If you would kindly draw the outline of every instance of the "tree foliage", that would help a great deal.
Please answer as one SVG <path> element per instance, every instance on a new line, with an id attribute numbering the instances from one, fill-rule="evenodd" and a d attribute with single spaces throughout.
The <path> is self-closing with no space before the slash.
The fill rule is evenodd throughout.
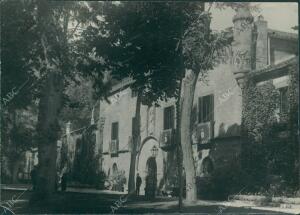
<path id="1" fill-rule="evenodd" d="M 33 75 L 28 72 L 30 69 L 30 57 L 32 49 L 32 45 L 36 39 L 36 35 L 33 30 L 35 21 L 31 13 L 34 11 L 35 5 L 30 1 L 3 1 L 0 3 L 1 15 L 1 67 L 2 71 L 1 75 L 2 85 L 1 83 L 2 102 L 3 108 L 7 109 L 6 105 L 11 109 L 23 108 L 30 104 L 32 97 L 32 93 L 28 90 L 28 86 L 32 83 Z M 3 99 L 14 89 L 17 95 L 7 104 L 3 104 Z"/>
<path id="2" fill-rule="evenodd" d="M 61 119 L 62 123 L 70 121 L 72 124 L 72 129 L 74 130 L 90 124 L 91 114 L 94 108 L 94 116 L 97 117 L 97 110 L 94 106 L 95 102 L 94 95 L 94 91 L 92 86 L 93 82 L 87 78 L 80 77 L 77 82 L 79 83 L 77 85 L 75 81 L 70 81 L 70 84 L 66 87 L 65 92 L 66 97 L 65 104 L 60 115 L 61 115 Z"/>
<path id="3" fill-rule="evenodd" d="M 179 69 L 178 64 L 180 55 L 177 49 L 180 35 L 177 29 L 178 21 L 176 20 L 175 13 L 169 10 L 169 5 L 165 3 L 141 2 L 126 2 L 116 5 L 110 2 L 104 3 L 93 3 L 91 6 L 97 15 L 93 17 L 93 25 L 89 25 L 83 35 L 85 39 L 84 43 L 88 58 L 83 59 L 82 65 L 92 61 L 86 68 L 90 73 L 94 74 L 97 78 L 107 72 L 109 72 L 112 78 L 119 80 L 124 78 L 131 77 L 134 81 L 132 88 L 140 92 L 143 104 L 150 104 L 159 100 L 163 100 L 174 95 L 178 90 Z M 99 14 L 103 14 L 100 19 Z M 95 59 L 98 60 L 96 64 Z"/>

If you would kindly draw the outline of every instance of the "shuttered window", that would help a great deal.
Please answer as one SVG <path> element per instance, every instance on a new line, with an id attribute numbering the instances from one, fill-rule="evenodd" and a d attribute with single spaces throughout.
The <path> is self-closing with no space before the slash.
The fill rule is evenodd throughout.
<path id="1" fill-rule="evenodd" d="M 174 106 L 169 106 L 168 108 L 167 106 L 164 110 L 164 130 L 170 129 L 174 128 Z"/>
<path id="2" fill-rule="evenodd" d="M 112 123 L 111 135 L 111 139 L 114 140 L 118 140 L 118 122 L 113 122 L 115 123 Z"/>
<path id="3" fill-rule="evenodd" d="M 199 123 L 203 123 L 208 122 L 213 120 L 214 116 L 214 96 L 212 95 L 208 95 L 206 96 L 200 97 L 198 103 L 198 121 Z"/>

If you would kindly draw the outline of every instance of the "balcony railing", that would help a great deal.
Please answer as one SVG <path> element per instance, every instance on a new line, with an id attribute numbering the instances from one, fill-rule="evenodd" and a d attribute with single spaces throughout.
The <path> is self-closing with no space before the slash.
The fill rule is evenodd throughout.
<path id="1" fill-rule="evenodd" d="M 212 123 L 210 122 L 205 122 L 207 123 L 202 123 L 197 125 L 197 130 L 196 130 L 198 142 L 200 144 L 206 144 L 211 140 L 213 136 L 212 133 L 213 133 L 212 128 Z"/>
<path id="2" fill-rule="evenodd" d="M 163 131 L 162 131 L 160 139 L 160 141 L 159 145 L 161 149 L 165 151 L 169 151 L 173 149 L 174 149 L 175 145 L 175 130 L 173 129 L 168 129 Z"/>
<path id="3" fill-rule="evenodd" d="M 111 156 L 112 155 L 117 155 L 118 153 L 119 148 L 118 145 L 119 147 L 118 140 L 111 140 L 110 149 Z"/>

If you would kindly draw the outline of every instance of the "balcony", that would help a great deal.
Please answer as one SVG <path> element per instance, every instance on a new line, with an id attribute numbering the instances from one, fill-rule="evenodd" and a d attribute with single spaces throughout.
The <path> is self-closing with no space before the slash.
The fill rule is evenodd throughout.
<path id="1" fill-rule="evenodd" d="M 119 148 L 118 140 L 111 140 L 110 147 L 110 153 L 112 157 L 114 156 L 118 156 L 118 152 Z"/>
<path id="2" fill-rule="evenodd" d="M 196 141 L 198 146 L 198 150 L 209 148 L 210 148 L 211 139 L 213 138 L 213 127 L 212 122 L 207 122 L 205 123 L 201 123 L 197 125 L 196 134 Z"/>
<path id="3" fill-rule="evenodd" d="M 160 140 L 159 144 L 160 148 L 164 151 L 170 151 L 174 149 L 176 145 L 175 140 L 175 130 L 173 129 L 168 129 L 163 131 L 162 132 L 160 138 Z"/>
<path id="4" fill-rule="evenodd" d="M 212 129 L 211 122 L 205 122 L 207 123 L 202 123 L 197 125 L 197 129 L 196 131 L 198 142 L 198 143 L 203 144 L 207 144 L 210 140 L 212 137 Z"/>

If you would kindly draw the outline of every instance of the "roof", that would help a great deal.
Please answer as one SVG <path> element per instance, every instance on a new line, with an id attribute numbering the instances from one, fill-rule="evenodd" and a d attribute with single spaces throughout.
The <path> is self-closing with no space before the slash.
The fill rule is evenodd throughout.
<path id="1" fill-rule="evenodd" d="M 298 41 L 298 34 L 296 33 L 290 33 L 282 31 L 275 30 L 271 29 L 268 29 L 268 34 L 271 38 L 282 39 L 287 40 Z"/>
<path id="2" fill-rule="evenodd" d="M 294 58 L 293 58 L 275 65 L 269 65 L 266 67 L 262 69 L 254 71 L 250 74 L 249 75 L 255 79 L 255 80 L 260 81 L 260 79 L 266 79 L 264 78 L 271 76 L 268 74 L 272 71 L 273 75 L 280 77 L 280 69 L 288 64 L 295 62 L 296 62 L 296 58 L 298 58 L 298 56 Z M 298 42 L 298 34 L 296 33 L 291 33 L 272 29 L 268 29 L 268 34 L 271 38 L 278 39 L 288 40 L 294 42 Z M 114 94 L 128 87 L 135 82 L 134 81 L 133 79 L 128 77 L 129 78 L 125 78 L 113 85 L 111 91 L 110 90 L 110 95 Z M 230 27 L 226 29 L 228 32 L 232 33 L 232 37 L 233 35 L 233 29 L 234 28 Z M 272 70 L 276 70 L 279 73 L 277 74 Z"/>
<path id="3" fill-rule="evenodd" d="M 299 56 L 296 56 L 280 63 L 272 65 L 269 65 L 264 68 L 257 70 L 255 70 L 249 73 L 248 76 L 257 82 L 259 82 L 264 81 L 288 75 L 289 70 L 286 68 L 292 65 L 297 65 Z"/>
<path id="4" fill-rule="evenodd" d="M 128 77 L 129 78 L 125 78 L 113 85 L 111 90 L 110 93 L 111 94 L 113 94 L 124 89 L 128 87 L 133 83 L 134 83 L 134 80 L 132 78 Z"/>

